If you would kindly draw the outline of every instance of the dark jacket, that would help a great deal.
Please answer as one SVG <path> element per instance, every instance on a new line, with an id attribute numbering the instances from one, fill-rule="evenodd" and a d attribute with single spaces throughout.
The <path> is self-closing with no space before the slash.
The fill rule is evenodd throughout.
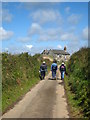
<path id="1" fill-rule="evenodd" d="M 46 73 L 47 69 L 47 65 L 46 64 L 42 64 L 40 67 L 40 71 L 45 71 Z"/>
<path id="2" fill-rule="evenodd" d="M 60 68 L 60 72 L 64 71 L 65 73 L 66 71 L 66 67 L 63 65 L 61 65 Z"/>

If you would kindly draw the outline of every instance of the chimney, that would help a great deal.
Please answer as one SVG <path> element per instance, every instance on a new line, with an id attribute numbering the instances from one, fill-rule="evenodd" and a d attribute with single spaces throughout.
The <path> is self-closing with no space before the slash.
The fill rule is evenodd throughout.
<path id="1" fill-rule="evenodd" d="M 66 53 L 66 49 L 67 49 L 65 45 L 64 50 Z"/>

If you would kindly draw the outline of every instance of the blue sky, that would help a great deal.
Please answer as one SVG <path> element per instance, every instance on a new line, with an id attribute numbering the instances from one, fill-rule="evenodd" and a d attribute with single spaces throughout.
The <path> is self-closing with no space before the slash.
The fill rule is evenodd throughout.
<path id="1" fill-rule="evenodd" d="M 27 2 L 3 2 L 2 5 L 2 26 L 0 26 L 0 31 L 2 34 L 2 51 L 8 51 L 11 53 L 15 53 L 28 52 L 32 54 L 39 53 L 40 53 L 45 49 L 63 49 L 65 45 L 66 47 L 67 45 L 67 50 L 70 54 L 80 49 L 81 47 L 88 46 L 88 3 L 86 2 L 56 2 L 58 3 L 50 2 L 43 3 L 35 2 L 37 3 Z"/>

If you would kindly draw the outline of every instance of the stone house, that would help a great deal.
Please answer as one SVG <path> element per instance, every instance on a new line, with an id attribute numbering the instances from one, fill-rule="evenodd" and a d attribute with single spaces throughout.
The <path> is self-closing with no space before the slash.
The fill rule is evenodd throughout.
<path id="1" fill-rule="evenodd" d="M 64 50 L 52 49 L 48 50 L 44 50 L 42 53 L 43 56 L 49 56 L 54 57 L 52 58 L 58 60 L 56 61 L 61 61 L 62 60 L 66 61 L 70 58 L 70 54 Z"/>

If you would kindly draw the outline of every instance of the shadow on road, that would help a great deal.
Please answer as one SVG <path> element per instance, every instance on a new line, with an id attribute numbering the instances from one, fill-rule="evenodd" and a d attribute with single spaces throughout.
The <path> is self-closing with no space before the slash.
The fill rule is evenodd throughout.
<path id="1" fill-rule="evenodd" d="M 52 79 L 53 78 L 48 78 L 48 80 L 62 80 L 60 78 Z"/>
<path id="2" fill-rule="evenodd" d="M 62 81 L 57 84 L 64 86 L 64 81 Z"/>
<path id="3" fill-rule="evenodd" d="M 55 80 L 57 79 L 48 78 L 48 80 Z"/>

